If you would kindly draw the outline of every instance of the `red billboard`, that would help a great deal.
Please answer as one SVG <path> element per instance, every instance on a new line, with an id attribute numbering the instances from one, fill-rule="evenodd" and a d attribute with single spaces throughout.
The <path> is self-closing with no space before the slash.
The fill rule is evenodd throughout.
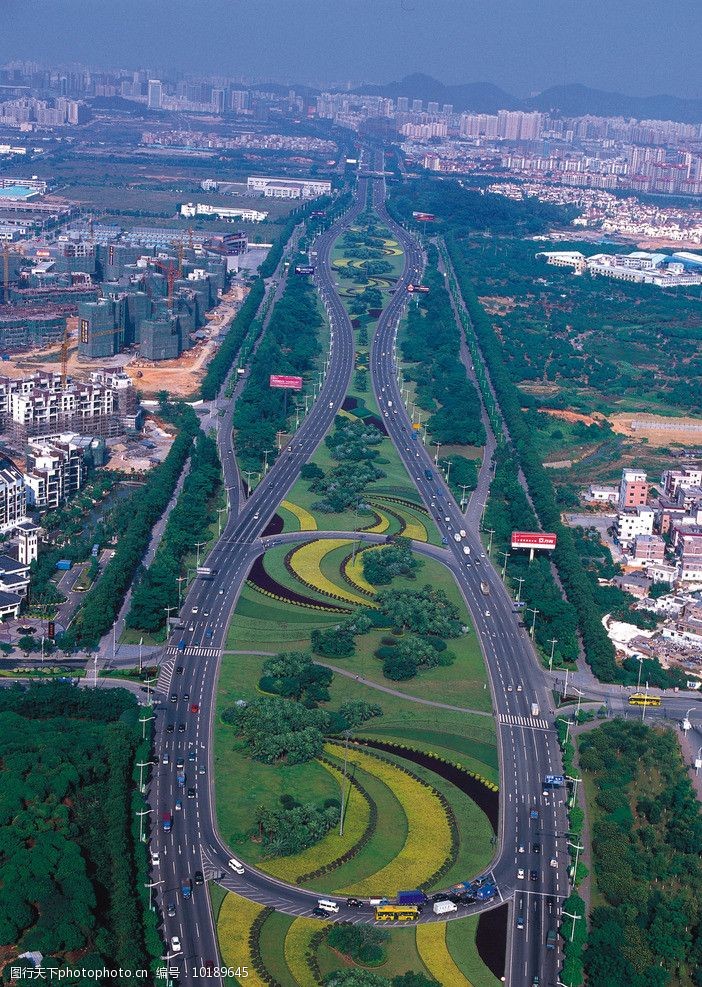
<path id="1" fill-rule="evenodd" d="M 556 546 L 557 538 L 556 534 L 543 532 L 531 532 L 513 531 L 511 537 L 511 545 L 512 549 L 521 549 L 519 548 L 534 549 L 553 550 Z"/>
<path id="2" fill-rule="evenodd" d="M 407 285 L 407 291 L 411 293 L 417 292 L 422 293 L 429 293 L 429 287 L 422 285 L 415 285 L 411 283 Z"/>
<path id="3" fill-rule="evenodd" d="M 412 214 L 414 219 L 420 222 L 431 222 L 435 220 L 435 215 L 430 213 L 414 211 Z"/>
<path id="4" fill-rule="evenodd" d="M 287 375 L 280 375 L 272 374 L 269 379 L 269 386 L 273 388 L 301 390 L 303 385 L 303 377 Z"/>

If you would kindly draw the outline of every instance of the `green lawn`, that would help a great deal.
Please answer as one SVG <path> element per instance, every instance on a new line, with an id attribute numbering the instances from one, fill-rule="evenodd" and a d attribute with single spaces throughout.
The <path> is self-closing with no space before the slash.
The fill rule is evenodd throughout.
<path id="1" fill-rule="evenodd" d="M 295 917 L 278 912 L 273 912 L 264 922 L 262 926 L 259 941 L 259 947 L 266 969 L 281 987 L 298 987 L 286 963 L 284 952 L 285 937 Z"/>
<path id="2" fill-rule="evenodd" d="M 479 917 L 475 915 L 464 919 L 446 923 L 446 940 L 449 951 L 457 966 L 474 987 L 499 987 L 500 982 L 485 965 L 479 955 L 475 941 Z"/>
<path id="3" fill-rule="evenodd" d="M 428 972 L 421 960 L 416 947 L 415 930 L 411 928 L 394 928 L 389 931 L 389 941 L 385 944 L 386 954 L 386 959 L 383 964 L 373 967 L 373 971 L 379 975 L 388 979 L 412 971 L 428 976 Z M 323 976 L 327 976 L 331 972 L 349 967 L 357 970 L 359 966 L 344 959 L 323 941 L 317 953 L 318 962 Z"/>

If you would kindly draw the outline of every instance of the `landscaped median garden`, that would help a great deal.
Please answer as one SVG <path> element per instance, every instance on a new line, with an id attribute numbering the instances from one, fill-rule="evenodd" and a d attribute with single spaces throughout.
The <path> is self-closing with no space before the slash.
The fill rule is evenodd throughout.
<path id="1" fill-rule="evenodd" d="M 380 928 L 370 925 L 331 924 L 308 918 L 288 916 L 247 901 L 229 892 L 221 903 L 218 891 L 218 935 L 223 947 L 223 962 L 226 966 L 250 964 L 247 983 L 277 985 L 281 987 L 315 987 L 322 984 L 341 987 L 345 984 L 363 987 L 426 987 L 437 983 L 452 987 L 496 987 L 501 982 L 481 957 L 476 944 L 478 917 L 446 923 L 434 923 L 413 928 Z"/>

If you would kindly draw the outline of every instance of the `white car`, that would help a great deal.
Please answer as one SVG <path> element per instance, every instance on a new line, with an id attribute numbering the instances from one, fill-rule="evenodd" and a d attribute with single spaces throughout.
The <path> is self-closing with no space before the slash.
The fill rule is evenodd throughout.
<path id="1" fill-rule="evenodd" d="M 160 861 L 159 852 L 158 850 L 151 850 L 151 862 L 153 866 L 158 865 Z"/>
<path id="2" fill-rule="evenodd" d="M 517 879 L 522 881 L 525 877 L 525 872 L 523 868 L 519 868 L 517 871 Z"/>
<path id="3" fill-rule="evenodd" d="M 192 611 L 190 611 L 194 614 L 197 614 L 199 611 L 199 607 L 195 606 L 196 607 L 192 607 Z"/>
<path id="4" fill-rule="evenodd" d="M 171 951 L 174 953 L 179 953 L 182 949 L 180 940 L 178 936 L 173 936 L 170 941 L 171 947 Z"/>
<path id="5" fill-rule="evenodd" d="M 245 873 L 245 870 L 243 866 L 240 861 L 235 858 L 231 858 L 228 862 L 228 866 L 237 873 L 241 875 Z"/>
<path id="6" fill-rule="evenodd" d="M 521 843 L 518 847 L 518 853 L 524 853 L 525 851 L 525 846 L 522 844 Z"/>
<path id="7" fill-rule="evenodd" d="M 484 613 L 485 617 L 489 618 L 490 616 L 490 612 L 489 610 L 485 610 Z"/>

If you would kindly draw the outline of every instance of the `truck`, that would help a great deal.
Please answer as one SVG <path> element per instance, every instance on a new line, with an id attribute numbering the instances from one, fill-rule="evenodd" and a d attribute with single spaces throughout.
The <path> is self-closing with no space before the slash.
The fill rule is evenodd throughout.
<path id="1" fill-rule="evenodd" d="M 186 645 L 186 642 L 184 638 L 181 638 L 178 643 L 177 648 L 177 649 L 179 653 L 184 653 Z"/>
<path id="2" fill-rule="evenodd" d="M 179 771 L 177 774 L 177 783 L 180 788 L 184 787 L 186 782 L 186 775 L 184 771 Z"/>
<path id="3" fill-rule="evenodd" d="M 164 832 L 167 833 L 171 831 L 172 827 L 172 817 L 170 812 L 164 812 L 162 818 L 162 827 Z"/>
<path id="4" fill-rule="evenodd" d="M 438 915 L 445 914 L 452 912 L 457 911 L 458 907 L 456 903 L 447 899 L 448 900 L 444 900 L 433 902 L 433 912 Z"/>
<path id="5" fill-rule="evenodd" d="M 476 897 L 478 901 L 486 901 L 490 900 L 497 895 L 497 888 L 495 884 L 491 882 L 488 882 L 478 889 L 476 893 Z"/>
<path id="6" fill-rule="evenodd" d="M 246 373 L 246 369 L 242 367 L 236 368 L 236 372 L 239 377 L 243 377 Z"/>
<path id="7" fill-rule="evenodd" d="M 531 702 L 531 716 L 536 718 L 539 714 L 540 710 L 538 702 Z"/>
<path id="8" fill-rule="evenodd" d="M 544 790 L 562 788 L 565 784 L 565 780 L 564 776 L 558 775 L 545 775 L 543 786 Z"/>
<path id="9" fill-rule="evenodd" d="M 413 890 L 399 891 L 397 897 L 397 902 L 401 905 L 422 905 L 426 903 L 428 899 L 422 890 L 414 889 Z"/>
<path id="10" fill-rule="evenodd" d="M 460 529 L 460 533 L 461 537 L 466 537 L 466 530 L 464 529 Z"/>
<path id="11" fill-rule="evenodd" d="M 203 579 L 211 579 L 216 572 L 216 570 L 210 567 L 199 566 L 196 570 L 198 576 Z"/>
<path id="12" fill-rule="evenodd" d="M 65 571 L 69 571 L 72 567 L 72 561 L 63 559 L 56 562 L 55 567 L 58 570 Z"/>
<path id="13" fill-rule="evenodd" d="M 557 933 L 554 928 L 550 928 L 547 933 L 546 942 L 546 949 L 555 949 L 557 941 Z"/>
<path id="14" fill-rule="evenodd" d="M 480 584 L 480 589 L 482 594 L 487 596 L 488 594 L 489 596 L 489 586 L 487 582 L 485 581 L 481 581 Z"/>
<path id="15" fill-rule="evenodd" d="M 470 555 L 470 548 L 468 545 L 464 545 L 463 547 L 463 551 L 464 555 Z"/>
<path id="16" fill-rule="evenodd" d="M 458 544 L 461 540 L 461 537 L 459 533 L 455 531 L 454 535 L 454 539 Z"/>
<path id="17" fill-rule="evenodd" d="M 432 470 L 428 468 L 424 469 L 424 474 L 427 480 L 428 480 L 430 481 L 434 479 Z"/>

